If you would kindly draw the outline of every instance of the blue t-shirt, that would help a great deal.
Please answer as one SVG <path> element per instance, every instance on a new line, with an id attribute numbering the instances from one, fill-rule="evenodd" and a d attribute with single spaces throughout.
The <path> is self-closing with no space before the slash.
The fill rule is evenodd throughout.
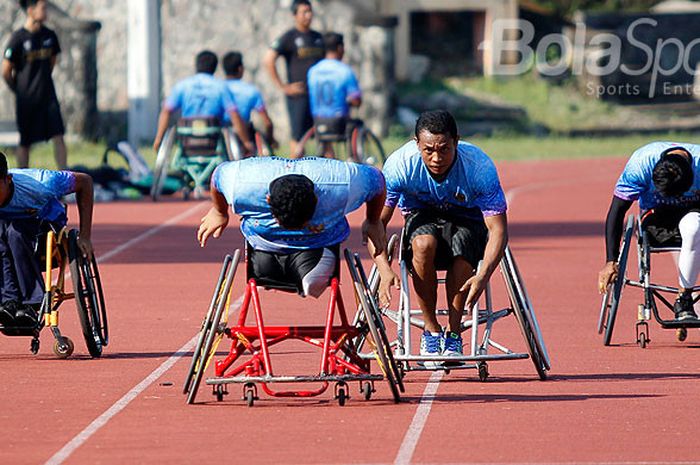
<path id="1" fill-rule="evenodd" d="M 382 193 L 384 189 L 384 178 L 379 170 L 370 166 L 343 162 L 338 160 L 311 157 L 293 160 L 274 157 L 261 157 L 223 163 L 214 172 L 212 182 L 218 191 L 223 194 L 235 213 L 242 217 L 241 230 L 248 242 L 257 250 L 283 253 L 332 246 L 345 240 L 351 231 L 345 215 L 357 209 L 364 203 Z M 299 174 L 308 177 L 314 184 L 318 203 L 313 216 L 306 228 L 299 230 L 282 229 L 272 215 L 267 200 L 269 185 L 274 179 L 289 174 Z"/>
<path id="2" fill-rule="evenodd" d="M 356 78 L 351 68 L 337 59 L 324 59 L 319 62 L 309 69 L 307 78 L 312 113 L 313 117 L 324 117 L 331 118 L 349 116 L 349 100 L 361 97 L 361 92 Z"/>
<path id="3" fill-rule="evenodd" d="M 181 116 L 186 118 L 195 117 L 216 117 L 222 122 L 226 113 L 236 109 L 234 99 L 224 82 L 207 73 L 199 73 L 177 83 L 164 103 L 164 107 L 170 111 L 181 110 Z"/>
<path id="4" fill-rule="evenodd" d="M 497 171 L 491 159 L 479 148 L 469 143 L 460 141 L 457 150 L 457 158 L 445 179 L 439 182 L 433 178 L 423 161 L 416 142 L 412 140 L 389 156 L 384 165 L 383 170 L 386 180 L 387 194 L 386 205 L 392 208 L 398 206 L 404 215 L 420 210 L 427 209 L 453 216 L 480 220 L 485 216 L 493 216 L 505 213 L 507 208 L 504 192 L 501 187 Z"/>
<path id="5" fill-rule="evenodd" d="M 55 171 L 39 169 L 12 169 L 8 171 L 12 176 L 14 191 L 10 202 L 5 206 L 0 208 L 0 218 L 6 220 L 35 218 L 56 224 L 63 225 L 67 222 L 65 208 L 61 201 L 62 196 L 75 192 L 76 181 L 74 173 L 67 171 Z"/>
<path id="6" fill-rule="evenodd" d="M 636 150 L 628 161 L 615 187 L 614 195 L 621 199 L 631 201 L 638 200 L 640 209 L 648 210 L 661 205 L 679 207 L 697 207 L 700 202 L 700 145 L 669 142 L 653 142 Z M 673 147 L 684 148 L 691 154 L 694 176 L 694 180 L 691 189 L 680 197 L 665 198 L 660 195 L 654 186 L 652 177 L 654 168 L 664 151 Z"/>
<path id="7" fill-rule="evenodd" d="M 254 85 L 239 79 L 230 79 L 225 82 L 234 99 L 235 105 L 241 118 L 245 122 L 249 122 L 253 110 L 259 112 L 265 110 L 265 107 L 261 93 Z M 224 120 L 225 124 L 231 122 L 229 115 L 225 113 Z"/>

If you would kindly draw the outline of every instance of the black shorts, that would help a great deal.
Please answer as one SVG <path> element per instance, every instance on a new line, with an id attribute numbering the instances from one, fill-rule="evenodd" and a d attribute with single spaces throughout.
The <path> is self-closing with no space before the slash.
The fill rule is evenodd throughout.
<path id="1" fill-rule="evenodd" d="M 290 121 L 292 139 L 299 141 L 303 138 L 304 134 L 313 126 L 313 119 L 311 113 L 308 95 L 306 94 L 300 97 L 287 97 L 287 105 Z"/>
<path id="2" fill-rule="evenodd" d="M 691 212 L 700 212 L 700 208 L 657 208 L 647 211 L 642 214 L 641 225 L 643 230 L 647 232 L 650 247 L 680 247 L 682 240 L 678 225 L 685 215 Z"/>
<path id="3" fill-rule="evenodd" d="M 261 251 L 248 247 L 248 277 L 255 279 L 258 285 L 265 287 L 293 292 L 298 292 L 301 296 L 311 295 L 318 297 L 329 284 L 332 278 L 339 276 L 339 244 L 331 247 L 305 250 L 286 254 Z"/>
<path id="4" fill-rule="evenodd" d="M 435 261 L 436 268 L 443 270 L 450 268 L 454 257 L 463 257 L 475 270 L 483 257 L 488 237 L 488 231 L 484 222 L 465 218 L 455 218 L 444 216 L 428 211 L 418 211 L 407 216 L 404 228 L 404 236 L 407 240 L 404 249 L 404 256 L 410 267 L 412 257 L 411 244 L 414 238 L 419 235 L 430 235 L 438 239 L 438 246 Z"/>
<path id="5" fill-rule="evenodd" d="M 57 99 L 53 98 L 39 104 L 26 102 L 17 102 L 16 113 L 18 130 L 20 134 L 20 145 L 26 147 L 32 145 L 33 143 L 46 141 L 54 137 L 65 133 L 65 129 Z"/>
<path id="6" fill-rule="evenodd" d="M 343 117 L 339 117 L 335 118 L 314 118 L 314 125 L 318 139 L 322 141 L 337 141 L 346 139 L 347 136 L 346 131 L 348 118 Z"/>

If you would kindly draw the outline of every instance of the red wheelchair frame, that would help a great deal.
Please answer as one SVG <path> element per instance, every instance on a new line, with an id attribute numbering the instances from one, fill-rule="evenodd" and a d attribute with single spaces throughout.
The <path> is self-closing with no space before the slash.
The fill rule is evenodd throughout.
<path id="1" fill-rule="evenodd" d="M 258 399 L 257 390 L 258 383 L 267 395 L 274 397 L 314 397 L 323 394 L 331 383 L 335 383 L 335 397 L 342 407 L 350 396 L 347 382 L 360 381 L 360 391 L 365 399 L 369 400 L 374 390 L 374 381 L 382 380 L 385 376 L 370 373 L 370 359 L 357 353 L 352 342 L 358 338 L 366 338 L 368 329 L 374 329 L 372 340 L 376 356 L 384 373 L 391 372 L 387 378 L 397 403 L 400 399 L 394 374 L 397 370 L 382 327 L 378 329 L 384 337 L 373 337 L 378 334 L 376 327 L 370 328 L 376 321 L 381 321 L 378 310 L 365 302 L 361 306 L 364 311 L 373 314 L 375 318 L 364 318 L 356 325 L 350 323 L 340 290 L 339 279 L 335 277 L 331 279 L 325 325 L 309 326 L 265 326 L 257 281 L 253 279 L 247 279 L 245 292 L 235 325 L 227 326 L 225 315 L 230 304 L 232 283 L 240 257 L 238 249 L 233 256 L 226 256 L 209 310 L 203 324 L 184 387 L 184 393 L 188 394 L 187 403 L 194 403 L 201 380 L 209 362 L 215 353 L 219 342 L 225 336 L 233 341 L 228 355 L 214 364 L 214 377 L 206 379 L 206 384 L 211 385 L 217 400 L 221 401 L 228 392 L 226 386 L 234 383 L 243 384 L 243 398 L 250 407 Z M 287 340 L 298 340 L 322 350 L 318 375 L 277 376 L 273 369 L 270 347 Z M 275 390 L 270 385 L 274 383 L 308 383 L 320 383 L 319 388 L 307 390 Z M 254 324 L 246 325 L 252 303 Z M 337 315 L 341 324 L 333 325 Z M 273 285 L 268 288 L 281 289 Z"/>

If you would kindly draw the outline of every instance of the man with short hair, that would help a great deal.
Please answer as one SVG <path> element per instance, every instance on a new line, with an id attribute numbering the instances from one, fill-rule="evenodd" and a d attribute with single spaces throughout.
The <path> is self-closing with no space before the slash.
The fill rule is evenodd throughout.
<path id="1" fill-rule="evenodd" d="M 700 270 L 700 186 L 700 145 L 669 142 L 654 142 L 641 147 L 632 154 L 616 184 L 606 221 L 606 263 L 598 277 L 599 290 L 602 294 L 618 275 L 618 256 L 623 229 L 624 216 L 634 202 L 638 200 L 642 218 L 642 226 L 655 246 L 677 246 L 680 242 L 681 248 L 678 260 L 679 292 L 673 306 L 676 320 L 696 320 L 691 289 L 695 286 Z"/>
<path id="2" fill-rule="evenodd" d="M 274 83 L 286 94 L 291 130 L 290 153 L 293 155 L 297 153 L 297 145 L 304 135 L 313 125 L 306 85 L 307 73 L 310 67 L 323 58 L 324 54 L 323 39 L 320 33 L 310 28 L 313 17 L 313 12 L 310 0 L 293 0 L 291 10 L 294 17 L 295 27 L 289 30 L 273 42 L 264 59 L 264 64 Z M 287 67 L 287 84 L 283 83 L 279 76 L 275 65 L 276 61 L 280 56 L 284 57 Z"/>
<path id="3" fill-rule="evenodd" d="M 328 137 L 335 138 L 344 137 L 348 120 L 350 116 L 350 106 L 359 107 L 361 103 L 361 93 L 356 76 L 350 67 L 342 62 L 344 54 L 344 43 L 342 35 L 334 32 L 330 32 L 323 35 L 324 44 L 326 53 L 325 58 L 310 68 L 308 74 L 308 84 L 311 108 L 317 137 L 323 141 L 323 155 L 329 157 L 334 157 L 332 143 L 323 139 Z"/>
<path id="4" fill-rule="evenodd" d="M 21 140 L 17 151 L 17 163 L 20 168 L 27 168 L 29 164 L 29 155 L 32 144 L 49 140 L 53 141 L 55 161 L 58 169 L 65 169 L 67 162 L 67 152 L 63 136 L 65 129 L 52 77 L 51 75 L 61 49 L 58 39 L 54 31 L 44 26 L 47 16 L 47 2 L 43 0 L 20 0 L 20 5 L 27 15 L 24 26 L 13 33 L 6 47 L 2 64 L 2 75 L 7 84 L 14 93 L 16 100 L 16 121 Z"/>
<path id="5" fill-rule="evenodd" d="M 233 97 L 224 82 L 214 77 L 218 62 L 217 56 L 211 51 L 205 50 L 196 55 L 196 74 L 177 83 L 169 96 L 165 101 L 159 116 L 157 132 L 152 148 L 157 152 L 167 129 L 171 114 L 180 109 L 182 118 L 216 118 L 218 126 L 222 124 L 227 113 L 232 122 L 236 133 L 242 142 L 247 153 L 253 153 L 253 145 L 246 129 L 237 110 Z"/>
<path id="6" fill-rule="evenodd" d="M 397 205 L 405 218 L 404 234 L 407 244 L 405 259 L 412 270 L 413 283 L 426 328 L 421 338 L 420 354 L 428 356 L 462 356 L 461 320 L 465 306 L 470 309 L 477 301 L 503 256 L 507 241 L 506 201 L 495 166 L 489 157 L 477 147 L 459 139 L 455 120 L 448 111 L 427 111 L 420 115 L 415 126 L 415 138 L 389 156 L 383 168 L 387 186 L 387 198 L 381 217 L 383 224 L 387 226 Z M 436 269 L 446 269 L 446 292 L 449 314 L 449 326 L 444 331 L 436 317 L 437 283 Z M 390 286 L 398 284 L 398 278 L 388 263 L 385 251 L 375 259 L 381 276 L 380 302 L 386 306 L 390 299 Z M 435 367 L 436 362 L 425 362 L 426 366 Z"/>
<path id="7" fill-rule="evenodd" d="M 384 250 L 386 243 L 385 229 L 380 220 L 380 214 L 385 198 L 384 178 L 377 168 L 329 159 L 307 158 L 292 160 L 275 157 L 263 157 L 223 163 L 213 174 L 211 183 L 212 207 L 202 221 L 197 234 L 200 245 L 204 247 L 210 237 L 219 238 L 229 222 L 229 204 L 234 213 L 241 216 L 241 231 L 253 250 L 248 257 L 250 267 L 260 283 L 291 285 L 303 296 L 319 297 L 329 284 L 338 266 L 340 244 L 351 234 L 346 215 L 366 203 L 366 218 L 362 226 L 363 242 L 371 242 L 376 250 Z"/>
<path id="8" fill-rule="evenodd" d="M 254 141 L 254 133 L 251 121 L 251 114 L 253 111 L 257 112 L 262 120 L 264 127 L 264 137 L 272 147 L 276 147 L 277 143 L 274 138 L 273 130 L 273 124 L 267 112 L 261 93 L 255 85 L 242 80 L 245 68 L 244 69 L 242 54 L 236 51 L 229 51 L 223 58 L 223 66 L 226 77 L 226 85 L 233 96 L 235 105 L 242 120 L 249 132 L 250 139 Z M 225 114 L 224 119 L 225 124 L 231 124 L 231 120 L 228 114 Z"/>
<path id="9" fill-rule="evenodd" d="M 87 174 L 69 171 L 55 171 L 36 169 L 13 169 L 8 171 L 6 157 L 0 151 L 0 324 L 4 326 L 30 326 L 36 324 L 37 312 L 44 295 L 43 268 L 37 257 L 38 247 L 44 246 L 39 240 L 49 229 L 60 230 L 67 222 L 66 208 L 60 199 L 67 194 L 75 193 L 79 217 L 79 227 L 78 246 L 83 254 L 89 258 L 92 254 L 91 233 L 93 201 L 93 186 L 91 177 Z"/>

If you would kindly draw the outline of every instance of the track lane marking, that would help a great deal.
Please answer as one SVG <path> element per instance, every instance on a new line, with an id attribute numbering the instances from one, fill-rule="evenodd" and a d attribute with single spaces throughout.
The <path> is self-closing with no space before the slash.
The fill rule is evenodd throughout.
<path id="1" fill-rule="evenodd" d="M 410 464 L 413 455 L 420 439 L 421 434 L 429 416 L 433 401 L 437 392 L 439 384 L 444 372 L 440 370 L 432 373 L 427 383 L 412 421 L 399 448 L 397 455 L 393 463 L 395 465 L 406 465 Z"/>

